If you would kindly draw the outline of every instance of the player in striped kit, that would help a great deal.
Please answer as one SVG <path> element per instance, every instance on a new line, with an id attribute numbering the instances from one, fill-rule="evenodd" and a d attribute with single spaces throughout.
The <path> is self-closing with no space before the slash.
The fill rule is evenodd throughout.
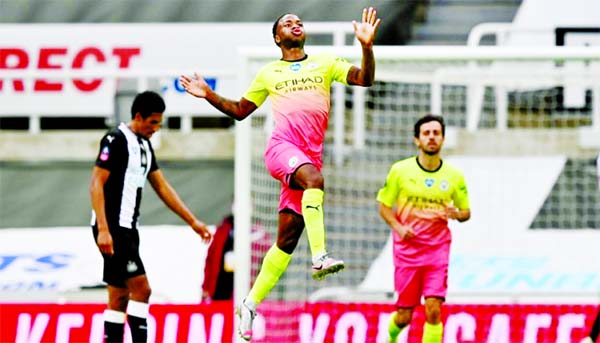
<path id="1" fill-rule="evenodd" d="M 326 250 L 324 220 L 323 215 L 324 181 L 321 173 L 323 144 L 330 108 L 330 86 L 335 81 L 349 85 L 370 86 L 374 83 L 375 61 L 372 47 L 380 21 L 374 8 L 363 9 L 361 22 L 353 22 L 356 37 L 362 48 L 362 62 L 360 68 L 331 54 L 308 55 L 303 49 L 306 38 L 303 23 L 297 15 L 288 13 L 281 16 L 274 23 L 272 32 L 275 43 L 281 48 L 282 58 L 266 65 L 258 72 L 249 88 L 239 101 L 228 100 L 216 94 L 198 74 L 193 77 L 182 75 L 180 81 L 185 90 L 196 97 L 204 98 L 213 106 L 236 120 L 243 120 L 259 107 L 270 95 L 275 126 L 265 152 L 265 163 L 272 176 L 281 182 L 277 240 L 264 257 L 261 270 L 249 294 L 237 311 L 241 315 L 239 334 L 248 341 L 252 335 L 252 323 L 257 305 L 265 299 L 287 268 L 302 232 L 306 228 L 312 256 L 313 278 L 319 280 L 344 268 L 344 262 L 331 257 Z"/>
<path id="2" fill-rule="evenodd" d="M 151 291 L 139 251 L 138 217 L 143 188 L 147 179 L 162 201 L 174 212 L 184 219 L 206 244 L 210 241 L 211 235 L 205 224 L 194 216 L 165 178 L 157 163 L 150 139 L 153 134 L 160 129 L 165 105 L 159 94 L 149 91 L 136 95 L 131 108 L 131 121 L 127 124 L 121 123 L 118 128 L 107 133 L 100 142 L 100 150 L 92 174 L 90 186 L 91 201 L 93 210 L 91 223 L 95 240 L 104 259 L 103 280 L 107 283 L 108 303 L 104 315 L 105 342 L 123 342 L 125 319 L 129 323 L 133 342 L 147 342 L 147 328 L 148 304 Z"/>

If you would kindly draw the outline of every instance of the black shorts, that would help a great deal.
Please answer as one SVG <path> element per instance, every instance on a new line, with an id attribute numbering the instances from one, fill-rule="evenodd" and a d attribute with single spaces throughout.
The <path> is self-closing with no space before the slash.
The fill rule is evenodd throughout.
<path id="1" fill-rule="evenodd" d="M 139 254 L 139 233 L 137 229 L 131 229 L 122 227 L 118 227 L 110 230 L 113 241 L 114 256 L 103 255 L 104 262 L 103 277 L 103 281 L 112 286 L 122 288 L 126 287 L 126 280 L 133 277 L 146 274 L 145 269 Z M 95 224 L 92 228 L 95 242 L 97 241 L 98 230 Z"/>

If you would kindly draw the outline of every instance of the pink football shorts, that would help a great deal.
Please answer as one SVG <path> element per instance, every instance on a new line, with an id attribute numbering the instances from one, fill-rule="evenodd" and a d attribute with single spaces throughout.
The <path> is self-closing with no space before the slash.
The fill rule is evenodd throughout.
<path id="1" fill-rule="evenodd" d="M 311 156 L 303 151 L 293 144 L 285 141 L 277 141 L 271 140 L 264 155 L 265 164 L 269 172 L 273 177 L 281 182 L 280 201 L 278 211 L 285 209 L 290 209 L 299 214 L 302 214 L 301 199 L 302 201 L 303 190 L 290 188 L 291 175 L 301 166 L 305 164 L 313 164 L 320 170 L 322 166 L 322 161 L 320 156 Z"/>
<path id="2" fill-rule="evenodd" d="M 401 308 L 411 308 L 419 305 L 422 297 L 436 297 L 445 299 L 447 291 L 448 264 L 444 265 L 433 265 L 419 266 L 395 265 L 395 290 L 398 294 L 398 298 L 396 302 L 396 307 Z"/>

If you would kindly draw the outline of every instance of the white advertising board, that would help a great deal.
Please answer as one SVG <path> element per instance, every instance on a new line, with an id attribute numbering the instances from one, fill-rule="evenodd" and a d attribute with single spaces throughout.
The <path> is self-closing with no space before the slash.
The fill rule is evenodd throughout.
<path id="1" fill-rule="evenodd" d="M 157 79 L 167 102 L 167 113 L 217 113 L 208 104 L 183 93 L 176 83 L 179 74 L 197 71 L 207 78 L 217 91 L 228 97 L 240 96 L 236 79 L 238 47 L 242 45 L 264 46 L 268 49 L 277 49 L 271 37 L 271 24 L 265 23 L 241 24 L 16 24 L 0 25 L 0 115 L 24 115 L 33 114 L 51 116 L 77 115 L 108 116 L 115 111 L 114 95 L 118 84 L 112 76 L 118 72 L 138 75 L 140 91 L 148 86 L 148 76 Z M 85 76 L 75 77 L 72 73 L 79 73 Z M 96 75 L 110 75 L 102 77 Z"/>
<path id="2" fill-rule="evenodd" d="M 103 262 L 99 251 L 94 242 L 91 227 L 60 227 L 58 228 L 17 228 L 0 230 L 0 292 L 33 295 L 37 292 L 56 296 L 68 291 L 78 291 L 81 286 L 94 286 L 103 284 L 102 279 Z M 151 298 L 154 303 L 166 302 L 171 303 L 198 303 L 201 298 L 201 288 L 203 280 L 204 266 L 208 246 L 187 226 L 151 226 L 140 228 L 140 252 L 153 293 Z M 25 299 L 13 299 L 13 301 L 25 301 Z M 56 299 L 45 299 L 51 301 Z"/>

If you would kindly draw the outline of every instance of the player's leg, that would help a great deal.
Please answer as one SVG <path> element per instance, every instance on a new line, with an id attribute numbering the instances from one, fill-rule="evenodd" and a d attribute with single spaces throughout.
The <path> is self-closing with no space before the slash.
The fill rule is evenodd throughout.
<path id="1" fill-rule="evenodd" d="M 103 313 L 104 323 L 104 342 L 123 342 L 124 332 L 124 327 L 126 319 L 126 310 L 129 298 L 129 291 L 126 286 L 125 282 L 126 276 L 126 260 L 122 258 L 123 254 L 123 238 L 118 229 L 110 231 L 113 239 L 114 254 L 111 256 L 103 254 L 103 280 L 107 285 L 107 291 L 108 295 L 107 308 Z M 95 241 L 98 233 L 97 227 L 92 227 Z"/>
<path id="2" fill-rule="evenodd" d="M 312 164 L 304 164 L 297 169 L 292 175 L 290 185 L 296 189 L 300 188 L 304 190 L 302 196 L 301 202 L 302 208 L 302 214 L 304 218 L 311 251 L 313 257 L 322 255 L 326 253 L 325 240 L 324 215 L 323 211 L 324 195 L 324 181 L 321 172 Z"/>
<path id="3" fill-rule="evenodd" d="M 250 302 L 254 305 L 258 305 L 265 299 L 281 276 L 285 271 L 291 259 L 293 251 L 297 245 L 302 233 L 304 225 L 302 216 L 290 210 L 283 209 L 279 214 L 277 241 L 269 250 L 263 259 L 262 266 L 255 282 L 247 298 L 248 302 Z"/>
<path id="4" fill-rule="evenodd" d="M 126 310 L 129 325 L 133 342 L 147 342 L 147 320 L 149 309 L 149 300 L 151 292 L 144 265 L 139 254 L 139 232 L 135 229 L 121 229 L 119 233 L 118 253 L 124 282 L 128 290 L 129 301 Z"/>
<path id="5" fill-rule="evenodd" d="M 302 214 L 304 219 L 313 261 L 313 278 L 320 280 L 329 274 L 337 272 L 344 268 L 344 261 L 334 259 L 327 254 L 325 237 L 324 214 L 323 206 L 324 200 L 324 181 L 323 176 L 319 169 L 313 164 L 308 163 L 300 166 L 292 175 L 290 183 L 292 187 L 304 189 L 301 200 L 302 210 Z"/>
<path id="6" fill-rule="evenodd" d="M 423 330 L 423 336 L 422 343 L 441 343 L 443 335 L 443 325 L 441 321 L 441 310 L 444 300 L 440 298 L 434 297 L 425 297 L 425 322 Z"/>
<path id="7" fill-rule="evenodd" d="M 303 216 L 313 260 L 314 278 L 321 279 L 328 274 L 344 269 L 343 261 L 339 261 L 329 257 L 326 252 L 324 220 L 323 213 L 324 183 L 320 168 L 322 164 L 320 157 L 308 155 L 293 144 L 286 142 L 270 141 L 265 154 L 265 164 L 271 175 L 282 183 L 282 195 L 279 209 L 288 208 Z"/>
<path id="8" fill-rule="evenodd" d="M 596 316 L 589 334 L 581 343 L 594 343 L 597 341 L 598 337 L 600 334 L 600 310 L 597 311 Z"/>
<path id="9" fill-rule="evenodd" d="M 414 308 L 399 308 L 395 311 L 391 313 L 389 321 L 388 328 L 389 343 L 396 343 L 399 336 L 406 327 L 408 326 L 412 319 L 413 313 Z"/>
<path id="10" fill-rule="evenodd" d="M 600 309 L 596 315 L 595 320 L 592 327 L 590 335 L 590 337 L 595 343 L 597 341 L 598 337 L 600 334 Z"/>
<path id="11" fill-rule="evenodd" d="M 130 291 L 130 299 L 127 308 L 127 320 L 129 324 L 133 343 L 143 342 L 143 343 L 147 342 L 147 320 L 149 313 L 149 300 L 151 293 L 151 289 L 147 278 L 145 274 L 141 275 L 135 276 L 127 280 L 127 284 Z"/>
<path id="12" fill-rule="evenodd" d="M 425 322 L 423 330 L 423 343 L 441 343 L 443 336 L 443 324 L 441 320 L 441 316 L 442 306 L 445 300 L 447 289 L 448 265 L 439 265 L 437 266 L 429 266 L 424 269 L 423 282 L 423 294 L 425 298 Z"/>
<path id="13" fill-rule="evenodd" d="M 126 314 L 125 312 L 127 307 L 129 296 L 129 290 L 124 287 L 118 287 L 107 285 L 108 297 L 107 309 L 103 312 L 104 324 L 104 342 L 108 343 L 119 342 L 123 342 L 124 332 L 124 327 L 126 318 Z"/>
<path id="14" fill-rule="evenodd" d="M 240 318 L 240 326 L 238 332 L 243 339 L 248 340 L 252 337 L 252 323 L 255 316 L 256 307 L 266 298 L 287 268 L 291 260 L 292 254 L 297 245 L 302 233 L 304 226 L 304 222 L 302 216 L 288 209 L 283 209 L 279 214 L 277 241 L 268 251 L 263 260 L 261 268 L 257 277 L 249 293 L 237 310 L 237 313 Z"/>
<path id="15" fill-rule="evenodd" d="M 395 305 L 397 310 L 391 314 L 388 326 L 388 334 L 389 342 L 395 343 L 402 332 L 410 323 L 412 319 L 413 311 L 414 307 L 420 304 L 420 298 L 422 293 L 421 270 L 417 267 L 408 266 L 395 259 L 394 262 L 395 266 L 394 279 L 394 288 L 398 296 Z"/>

